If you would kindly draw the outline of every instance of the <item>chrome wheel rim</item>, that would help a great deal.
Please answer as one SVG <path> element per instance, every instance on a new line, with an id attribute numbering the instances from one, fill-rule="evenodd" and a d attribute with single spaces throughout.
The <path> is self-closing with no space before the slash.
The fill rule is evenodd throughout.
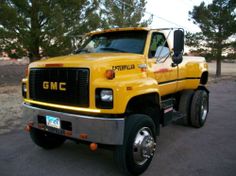
<path id="1" fill-rule="evenodd" d="M 153 156 L 155 151 L 156 144 L 151 131 L 150 128 L 146 127 L 142 127 L 137 133 L 133 144 L 133 154 L 134 162 L 139 165 L 142 165 L 147 162 L 147 160 Z"/>
<path id="2" fill-rule="evenodd" d="M 204 98 L 204 99 L 201 106 L 201 117 L 202 121 L 205 121 L 207 116 L 208 109 L 208 105 L 207 98 Z"/>

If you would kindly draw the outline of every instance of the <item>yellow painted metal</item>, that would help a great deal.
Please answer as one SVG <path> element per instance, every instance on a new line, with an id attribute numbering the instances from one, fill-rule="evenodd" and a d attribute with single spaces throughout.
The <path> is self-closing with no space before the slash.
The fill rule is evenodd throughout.
<path id="1" fill-rule="evenodd" d="M 115 28 L 103 30 L 99 30 L 90 32 L 85 35 L 92 35 L 106 33 L 111 32 L 126 31 L 136 31 L 141 30 L 150 31 L 150 29 L 146 27 L 129 27 L 125 28 Z"/>
<path id="2" fill-rule="evenodd" d="M 200 80 L 195 78 L 200 78 L 203 72 L 207 71 L 208 67 L 204 59 L 200 57 L 184 57 L 183 61 L 179 66 L 173 67 L 171 66 L 172 60 L 170 56 L 164 63 L 157 63 L 155 59 L 148 58 L 148 55 L 152 32 L 158 30 L 151 30 L 147 28 L 124 28 L 120 29 L 113 29 L 104 31 L 88 33 L 90 35 L 94 35 L 100 33 L 117 31 L 140 30 L 144 30 L 149 31 L 148 34 L 144 50 L 144 54 L 118 53 L 88 53 L 84 54 L 63 56 L 34 62 L 29 65 L 29 70 L 32 68 L 40 68 L 51 67 L 54 65 L 60 65 L 60 67 L 73 68 L 90 68 L 90 85 L 89 89 L 90 101 L 89 108 L 74 107 L 48 103 L 30 100 L 29 96 L 29 92 L 27 92 L 27 97 L 24 101 L 29 103 L 63 109 L 94 113 L 113 114 L 121 114 L 125 112 L 128 103 L 133 97 L 150 93 L 155 93 L 162 96 L 174 93 L 186 89 L 195 89 L 200 85 Z M 113 98 L 113 109 L 97 109 L 95 103 L 95 92 L 96 88 L 108 88 L 113 90 L 114 97 Z M 132 69 L 115 69 L 115 78 L 109 81 L 105 76 L 106 70 L 113 69 L 117 66 L 128 66 L 132 65 Z M 28 86 L 28 81 L 26 78 L 24 81 Z M 146 70 L 142 67 L 146 65 Z"/>

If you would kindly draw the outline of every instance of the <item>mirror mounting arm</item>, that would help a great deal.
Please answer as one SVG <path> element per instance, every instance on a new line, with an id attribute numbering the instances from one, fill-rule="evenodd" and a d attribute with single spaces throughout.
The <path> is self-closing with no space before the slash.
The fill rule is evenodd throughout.
<path id="1" fill-rule="evenodd" d="M 175 63 L 171 63 L 171 67 L 175 67 L 179 65 Z"/>
<path id="2" fill-rule="evenodd" d="M 178 65 L 179 64 L 181 63 L 183 59 L 184 43 L 184 30 L 182 29 L 177 29 L 179 30 L 175 30 L 174 33 L 174 54 L 172 58 L 173 62 Z"/>

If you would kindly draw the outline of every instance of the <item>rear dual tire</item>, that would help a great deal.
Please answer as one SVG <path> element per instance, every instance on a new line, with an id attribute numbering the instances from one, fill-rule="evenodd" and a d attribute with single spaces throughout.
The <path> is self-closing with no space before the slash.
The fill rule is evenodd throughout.
<path id="1" fill-rule="evenodd" d="M 184 91 L 181 95 L 179 105 L 179 110 L 182 114 L 183 112 L 184 117 L 181 119 L 184 125 L 190 125 L 194 127 L 199 128 L 203 126 L 205 124 L 207 117 L 209 109 L 209 97 L 208 93 L 204 90 L 196 90 L 195 92 L 191 90 L 187 90 L 189 91 Z"/>
<path id="2" fill-rule="evenodd" d="M 191 124 L 190 119 L 190 110 L 191 106 L 192 98 L 194 94 L 194 91 L 192 90 L 187 90 L 183 92 L 182 92 L 179 103 L 179 112 L 181 112 L 184 116 L 180 121 L 182 124 L 187 126 Z"/>
<path id="3" fill-rule="evenodd" d="M 199 128 L 203 126 L 205 124 L 207 117 L 209 109 L 209 100 L 208 93 L 206 91 L 202 90 L 197 90 L 194 94 L 191 105 L 191 124 L 194 127 Z"/>

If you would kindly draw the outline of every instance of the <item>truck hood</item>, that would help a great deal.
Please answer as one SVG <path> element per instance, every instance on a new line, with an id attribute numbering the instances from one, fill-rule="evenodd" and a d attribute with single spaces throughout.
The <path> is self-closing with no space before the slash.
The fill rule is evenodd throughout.
<path id="1" fill-rule="evenodd" d="M 30 64 L 29 68 L 41 67 L 47 67 L 60 65 L 60 67 L 85 67 L 89 68 L 95 66 L 103 65 L 103 66 L 112 64 L 116 65 L 120 63 L 125 63 L 130 62 L 134 63 L 134 62 L 139 60 L 139 63 L 144 57 L 145 56 L 139 54 L 123 53 L 91 53 L 87 54 L 84 54 L 72 55 L 57 57 L 48 59 L 44 59 Z"/>

